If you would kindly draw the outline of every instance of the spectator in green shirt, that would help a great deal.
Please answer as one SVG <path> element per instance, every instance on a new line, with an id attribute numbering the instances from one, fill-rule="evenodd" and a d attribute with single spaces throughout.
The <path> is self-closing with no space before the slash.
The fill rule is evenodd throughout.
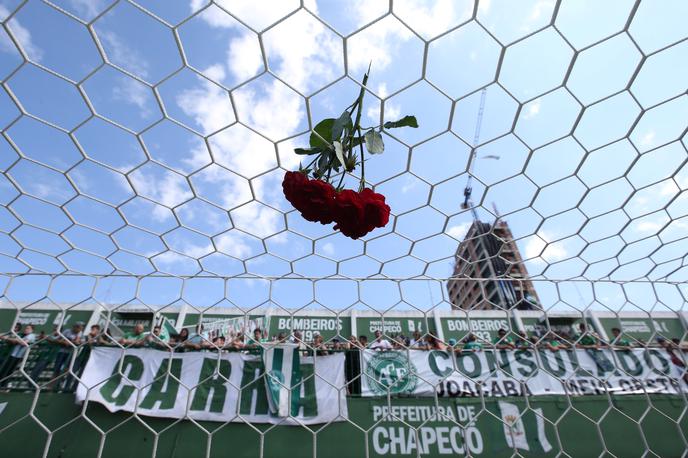
<path id="1" fill-rule="evenodd" d="M 620 349 L 630 349 L 632 346 L 630 342 L 627 338 L 622 335 L 621 329 L 615 327 L 611 329 L 613 337 L 611 344 L 613 346 Z"/>
<path id="2" fill-rule="evenodd" d="M 547 349 L 551 351 L 558 351 L 564 349 L 565 347 L 559 339 L 557 335 L 552 332 L 548 332 L 542 340 L 542 346 Z"/>
<path id="3" fill-rule="evenodd" d="M 494 339 L 493 337 L 492 343 L 496 349 L 514 349 L 515 347 L 512 337 L 507 335 L 507 331 L 504 329 L 499 329 L 497 335 Z"/>
<path id="4" fill-rule="evenodd" d="M 147 347 L 161 349 L 168 348 L 165 342 L 161 336 L 161 326 L 157 325 L 153 327 L 153 331 L 146 336 L 146 340 L 145 344 Z"/>
<path id="5" fill-rule="evenodd" d="M 263 348 L 260 344 L 268 341 L 266 338 L 263 338 L 263 334 L 260 328 L 256 328 L 253 333 L 253 338 L 249 339 L 244 348 L 250 351 L 248 352 L 254 354 L 258 353 L 262 353 Z"/>
<path id="6" fill-rule="evenodd" d="M 578 341 L 576 345 L 577 348 L 590 349 L 595 349 L 599 348 L 599 340 L 592 332 L 588 330 L 586 323 L 580 323 L 579 328 L 580 332 L 580 336 Z"/>
<path id="7" fill-rule="evenodd" d="M 526 349 L 532 347 L 532 345 L 528 338 L 526 333 L 523 331 L 519 331 L 518 334 L 518 338 L 517 338 L 515 343 L 515 347 L 519 349 Z"/>
<path id="8" fill-rule="evenodd" d="M 147 335 L 144 329 L 144 325 L 138 322 L 135 326 L 133 331 L 124 334 L 123 338 L 119 342 L 121 345 L 126 346 L 139 347 L 144 345 Z"/>
<path id="9" fill-rule="evenodd" d="M 466 336 L 464 341 L 465 341 L 463 348 L 465 350 L 474 351 L 478 351 L 482 349 L 482 345 L 479 341 L 478 343 L 476 336 L 471 333 Z"/>

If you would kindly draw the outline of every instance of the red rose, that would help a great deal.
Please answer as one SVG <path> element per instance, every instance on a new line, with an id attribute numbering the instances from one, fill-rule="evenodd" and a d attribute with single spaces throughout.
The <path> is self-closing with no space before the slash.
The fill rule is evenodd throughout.
<path id="1" fill-rule="evenodd" d="M 334 211 L 336 224 L 333 229 L 340 230 L 342 234 L 356 240 L 369 232 L 365 226 L 364 213 L 365 202 L 361 198 L 360 194 L 352 190 L 343 190 L 336 196 L 334 204 Z"/>
<path id="2" fill-rule="evenodd" d="M 365 224 L 368 232 L 373 230 L 375 228 L 380 228 L 386 226 L 389 220 L 390 211 L 390 207 L 386 204 L 384 195 L 373 192 L 371 189 L 365 188 L 360 194 L 361 198 L 364 202 L 364 214 Z"/>
<path id="3" fill-rule="evenodd" d="M 307 180 L 297 191 L 297 196 L 298 206 L 294 205 L 301 213 L 304 219 L 313 222 L 319 222 L 322 224 L 328 224 L 333 222 L 333 208 L 335 197 L 335 190 L 332 185 L 320 180 Z"/>
<path id="4" fill-rule="evenodd" d="M 306 175 L 300 172 L 286 171 L 282 185 L 284 194 L 287 200 L 297 209 L 301 207 L 300 192 L 301 188 L 309 181 Z"/>

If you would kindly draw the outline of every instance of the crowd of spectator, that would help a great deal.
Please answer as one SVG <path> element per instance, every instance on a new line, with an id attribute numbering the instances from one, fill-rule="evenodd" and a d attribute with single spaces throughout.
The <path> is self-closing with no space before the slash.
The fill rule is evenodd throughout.
<path id="1" fill-rule="evenodd" d="M 161 327 L 157 325 L 147 332 L 143 324 L 136 324 L 132 330 L 114 338 L 108 328 L 104 330 L 96 323 L 85 333 L 83 322 L 77 322 L 60 330 L 56 325 L 48 336 L 43 332 L 36 334 L 32 325 L 17 324 L 11 332 L 0 335 L 0 389 L 6 388 L 9 380 L 20 374 L 24 380 L 28 377 L 36 384 L 47 379 L 42 385 L 50 391 L 73 391 L 94 346 L 115 346 L 131 348 L 152 348 L 176 352 L 197 351 L 237 351 L 258 354 L 266 343 L 287 342 L 298 344 L 306 354 L 326 355 L 334 352 L 366 349 L 375 350 L 436 350 L 456 352 L 472 352 L 490 349 L 503 350 L 531 349 L 535 348 L 556 351 L 577 348 L 593 351 L 605 348 L 620 350 L 648 346 L 644 343 L 627 337 L 617 328 L 612 328 L 612 338 L 607 343 L 583 323 L 579 325 L 577 335 L 572 337 L 565 333 L 548 332 L 541 336 L 528 336 L 523 330 L 515 333 L 501 328 L 491 342 L 480 339 L 471 332 L 459 341 L 451 338 L 444 342 L 431 333 L 413 332 L 411 336 L 399 334 L 389 336 L 378 330 L 370 342 L 367 335 L 333 338 L 326 342 L 318 332 L 314 332 L 312 341 L 306 342 L 301 331 L 296 330 L 288 335 L 283 332 L 269 337 L 265 330 L 255 329 L 246 337 L 243 332 L 228 336 L 207 334 L 200 324 L 191 333 L 187 327 L 170 335 L 163 335 Z M 684 352 L 688 351 L 678 339 L 668 339 L 659 336 L 653 346 L 663 348 L 676 366 L 686 368 Z M 360 360 L 357 355 L 355 359 L 346 363 L 355 365 Z M 32 363 L 22 365 L 22 360 Z"/>

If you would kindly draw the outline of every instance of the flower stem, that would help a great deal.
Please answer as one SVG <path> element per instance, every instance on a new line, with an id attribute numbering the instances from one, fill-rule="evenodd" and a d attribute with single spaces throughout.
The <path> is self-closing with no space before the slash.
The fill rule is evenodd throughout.
<path id="1" fill-rule="evenodd" d="M 358 132 L 359 138 L 361 135 L 360 123 L 363 105 L 363 100 L 369 75 L 369 71 L 364 74 L 364 76 L 358 98 L 355 104 L 357 111 L 355 120 L 353 124 L 353 128 L 350 134 L 349 145 L 353 144 L 353 136 L 354 132 Z M 365 181 L 364 155 L 362 141 L 359 145 L 361 149 L 361 181 L 359 187 L 359 192 L 363 189 Z M 350 152 L 350 158 L 353 154 L 353 147 Z"/>
<path id="2" fill-rule="evenodd" d="M 361 177 L 359 187 L 359 192 L 360 192 L 364 189 L 365 185 L 365 161 L 363 143 L 359 143 L 359 144 L 361 156 Z M 360 126 L 358 130 L 359 136 L 361 136 L 361 131 Z"/>

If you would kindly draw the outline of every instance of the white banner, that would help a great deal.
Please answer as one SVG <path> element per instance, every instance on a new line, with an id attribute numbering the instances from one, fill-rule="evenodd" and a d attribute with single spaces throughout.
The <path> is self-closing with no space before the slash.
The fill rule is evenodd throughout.
<path id="1" fill-rule="evenodd" d="M 428 396 L 455 397 L 484 395 L 489 397 L 558 394 L 581 395 L 610 393 L 621 394 L 665 393 L 674 394 L 688 391 L 688 387 L 683 378 L 683 368 L 674 365 L 665 351 L 660 349 L 608 350 L 594 350 L 579 349 L 558 351 L 542 350 L 497 350 L 456 352 L 411 350 L 405 351 L 383 351 L 365 350 L 362 360 L 362 396 L 379 396 L 388 394 L 412 394 L 418 396 Z"/>
<path id="2" fill-rule="evenodd" d="M 88 401 L 101 403 L 111 412 L 120 411 L 135 412 L 142 415 L 171 418 L 192 418 L 196 420 L 291 424 L 316 424 L 337 421 L 345 421 L 348 417 L 344 369 L 344 354 L 300 358 L 300 379 L 292 382 L 289 417 L 282 418 L 272 415 L 269 409 L 263 365 L 261 357 L 237 353 L 190 352 L 186 353 L 173 353 L 150 349 L 128 349 L 96 347 L 91 354 L 76 393 L 77 402 Z"/>

